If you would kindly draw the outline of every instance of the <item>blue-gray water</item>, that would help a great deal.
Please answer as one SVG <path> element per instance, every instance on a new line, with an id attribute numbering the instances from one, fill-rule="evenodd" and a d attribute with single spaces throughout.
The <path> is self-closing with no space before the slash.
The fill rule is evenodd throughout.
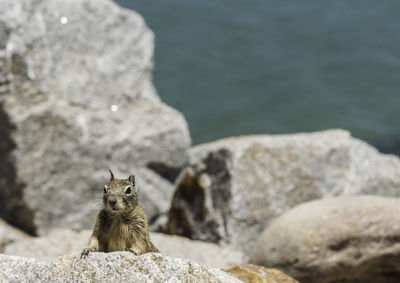
<path id="1" fill-rule="evenodd" d="M 325 1 L 231 0 L 115 0 L 119 5 L 138 11 L 155 33 L 156 41 L 154 82 L 159 94 L 165 102 L 183 112 L 189 124 L 194 144 L 234 135 L 267 133 L 271 134 L 310 131 L 332 128 L 342 128 L 350 130 L 353 135 L 372 143 L 382 143 L 400 135 L 400 1 L 346 0 Z"/>

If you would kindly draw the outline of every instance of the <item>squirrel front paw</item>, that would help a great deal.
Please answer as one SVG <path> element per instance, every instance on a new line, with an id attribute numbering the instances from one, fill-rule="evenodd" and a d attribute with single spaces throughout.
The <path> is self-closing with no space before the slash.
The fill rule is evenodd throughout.
<path id="1" fill-rule="evenodd" d="M 89 254 L 89 252 L 93 252 L 98 250 L 94 248 L 86 248 L 82 251 L 81 255 L 81 259 L 84 258 L 86 258 Z"/>
<path id="2" fill-rule="evenodd" d="M 132 253 L 137 256 L 138 254 L 139 256 L 139 253 L 136 249 L 132 248 L 128 248 L 124 250 Z"/>

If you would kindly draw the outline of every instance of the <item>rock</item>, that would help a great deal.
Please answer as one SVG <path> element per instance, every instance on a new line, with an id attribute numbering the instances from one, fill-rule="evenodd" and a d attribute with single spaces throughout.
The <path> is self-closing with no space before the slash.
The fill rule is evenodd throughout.
<path id="1" fill-rule="evenodd" d="M 249 264 L 242 264 L 240 265 L 236 265 L 226 270 L 226 272 L 246 283 L 261 283 L 265 282 L 272 283 L 298 283 L 298 281 L 293 278 L 286 275 L 279 270 L 275 269 L 270 269 L 260 266 Z"/>
<path id="2" fill-rule="evenodd" d="M 109 179 L 107 169 L 112 168 L 116 176 L 121 178 L 137 172 L 137 181 L 143 184 L 142 198 L 148 205 L 145 209 L 149 218 L 154 220 L 165 211 L 172 188 L 171 184 L 187 161 L 187 151 L 190 144 L 190 138 L 186 122 L 181 114 L 161 102 L 152 84 L 154 38 L 141 16 L 134 12 L 120 8 L 110 0 L 38 0 L 0 1 L 0 131 L 2 138 L 0 145 L 0 217 L 32 234 L 42 234 L 55 227 L 70 227 L 74 229 L 91 228 L 95 213 L 101 203 L 103 185 Z"/>
<path id="3" fill-rule="evenodd" d="M 115 252 L 111 253 L 91 253 L 87 259 L 80 259 L 79 255 L 71 255 L 58 258 L 51 263 L 47 263 L 31 259 L 20 257 L 0 255 L 0 282 L 7 282 L 87 282 L 196 282 L 242 282 L 222 271 L 217 269 L 201 265 L 189 260 L 178 259 L 152 253 L 136 256 L 128 252 Z"/>
<path id="4" fill-rule="evenodd" d="M 167 235 L 160 233 L 152 233 L 151 237 L 153 242 L 160 250 L 162 254 L 178 258 L 189 259 L 201 264 L 218 268 L 227 268 L 233 264 L 239 264 L 245 262 L 245 257 L 240 251 L 234 250 L 228 247 L 222 247 L 216 244 L 199 241 L 194 241 L 184 237 Z"/>
<path id="5" fill-rule="evenodd" d="M 269 136 L 247 136 L 230 138 L 194 147 L 190 153 L 190 165 L 179 179 L 169 214 L 168 233 L 182 235 L 193 239 L 225 244 L 249 252 L 258 236 L 272 219 L 299 204 L 315 199 L 339 195 L 374 194 L 390 196 L 400 196 L 400 160 L 394 156 L 381 154 L 367 144 L 350 136 L 348 132 L 341 130 L 332 130 L 315 133 Z"/>
<path id="6" fill-rule="evenodd" d="M 139 168 L 134 172 L 137 176 L 138 194 L 140 204 L 148 218 L 149 225 L 149 229 L 153 230 L 157 230 L 159 226 L 165 226 L 167 221 L 167 216 L 171 201 L 172 201 L 173 193 L 175 188 L 174 185 L 153 171 L 146 168 Z"/>
<path id="7" fill-rule="evenodd" d="M 4 254 L 13 255 L 24 257 L 33 258 L 43 261 L 51 261 L 60 256 L 80 253 L 86 247 L 92 232 L 91 230 L 85 230 L 78 232 L 73 231 L 69 229 L 55 229 L 50 231 L 50 233 L 44 236 L 38 237 L 32 237 L 27 239 L 16 241 L 6 247 Z"/>
<path id="8" fill-rule="evenodd" d="M 32 259 L 20 257 L 12 256 L 8 256 L 0 254 L 0 281 L 3 282 L 17 283 L 18 282 L 43 282 L 49 277 L 48 275 L 50 272 L 46 263 Z"/>
<path id="9" fill-rule="evenodd" d="M 258 240 L 251 254 L 251 263 L 278 268 L 302 282 L 316 282 L 321 283 L 334 282 L 361 283 L 400 282 L 400 199 L 380 196 L 352 196 L 350 197 L 340 197 L 309 202 L 296 207 L 277 218 L 267 227 Z"/>
<path id="10" fill-rule="evenodd" d="M 178 258 L 189 259 L 204 265 L 220 268 L 226 268 L 233 264 L 239 264 L 244 262 L 244 257 L 242 253 L 231 249 L 221 247 L 215 244 L 197 241 L 193 241 L 183 237 L 166 235 L 161 233 L 151 233 L 151 241 L 159 248 L 163 255 L 170 256 Z M 57 257 L 68 254 L 80 253 L 86 247 L 92 231 L 86 230 L 79 232 L 75 232 L 69 229 L 57 229 L 51 231 L 48 235 L 36 238 L 31 237 L 27 239 L 16 241 L 8 245 L 5 250 L 4 254 L 33 258 L 41 260 L 49 261 L 53 260 Z"/>
<path id="11" fill-rule="evenodd" d="M 15 242 L 17 242 L 21 240 L 29 239 L 32 237 L 31 236 L 13 227 L 4 221 L 4 220 L 0 219 L 0 253 L 3 253 L 7 246 Z"/>

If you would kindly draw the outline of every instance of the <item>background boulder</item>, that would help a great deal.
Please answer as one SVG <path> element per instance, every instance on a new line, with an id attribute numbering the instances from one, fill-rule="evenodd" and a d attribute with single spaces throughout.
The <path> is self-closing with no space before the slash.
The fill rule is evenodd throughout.
<path id="1" fill-rule="evenodd" d="M 102 187 L 108 180 L 108 168 L 113 169 L 116 176 L 122 178 L 138 171 L 137 181 L 143 184 L 143 188 L 139 187 L 147 205 L 145 210 L 150 220 L 154 220 L 167 209 L 172 190 L 171 184 L 187 161 L 187 150 L 190 144 L 190 138 L 185 120 L 181 114 L 161 102 L 152 85 L 152 77 L 154 38 L 141 16 L 134 12 L 125 10 L 108 0 L 58 0 L 20 1 L 6 0 L 0 2 L 0 130 L 2 137 L 0 148 L 0 216 L 32 234 L 43 233 L 53 227 L 92 228 L 95 212 L 101 205 Z M 160 196 L 165 197 L 162 204 Z"/>
<path id="2" fill-rule="evenodd" d="M 4 221 L 4 220 L 0 219 L 0 253 L 3 253 L 7 246 L 19 241 L 32 239 L 32 236 L 29 235 L 13 227 Z"/>
<path id="3" fill-rule="evenodd" d="M 152 241 L 160 250 L 162 254 L 174 257 L 188 259 L 192 260 L 200 264 L 220 268 L 227 268 L 235 264 L 245 263 L 245 258 L 242 252 L 228 247 L 222 247 L 216 244 L 199 241 L 191 240 L 184 237 L 167 235 L 160 233 L 152 233 L 151 236 Z"/>
<path id="4" fill-rule="evenodd" d="M 60 256 L 74 254 L 74 253 L 79 254 L 87 245 L 92 232 L 91 230 L 85 230 L 78 232 L 73 231 L 69 229 L 54 229 L 44 236 L 38 237 L 32 237 L 15 241 L 7 246 L 4 252 L 4 254 L 12 255 L 37 259 L 43 261 L 51 261 Z"/>
<path id="5" fill-rule="evenodd" d="M 326 283 L 331 282 L 372 283 L 399 282 L 400 278 L 400 199 L 387 197 L 371 196 L 354 196 L 350 197 L 340 197 L 309 202 L 298 206 L 274 220 L 265 230 L 259 238 L 251 255 L 251 263 L 278 268 L 302 282 Z"/>
<path id="6" fill-rule="evenodd" d="M 380 154 L 376 149 L 361 141 L 351 137 L 348 132 L 341 130 L 331 130 L 314 133 L 268 136 L 251 136 L 235 137 L 197 146 L 190 150 L 190 165 L 180 177 L 169 213 L 168 233 L 183 235 L 194 239 L 226 244 L 245 251 L 250 251 L 256 239 L 268 224 L 270 220 L 297 205 L 315 199 L 339 195 L 376 194 L 390 196 L 400 196 L 400 160 L 394 156 Z"/>

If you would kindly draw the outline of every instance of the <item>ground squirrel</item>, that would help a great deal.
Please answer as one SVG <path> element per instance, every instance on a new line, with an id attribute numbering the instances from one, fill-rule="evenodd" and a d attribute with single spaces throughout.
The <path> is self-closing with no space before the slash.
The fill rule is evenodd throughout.
<path id="1" fill-rule="evenodd" d="M 137 255 L 143 254 L 149 252 L 160 252 L 150 241 L 147 220 L 145 214 L 138 202 L 136 185 L 134 175 L 130 175 L 128 179 L 115 179 L 110 169 L 111 178 L 109 184 L 104 186 L 104 193 L 103 198 L 104 208 L 98 211 L 95 224 L 94 229 L 87 248 L 82 251 L 81 257 L 86 257 L 91 252 L 97 251 L 102 252 L 125 251 L 129 251 Z"/>

